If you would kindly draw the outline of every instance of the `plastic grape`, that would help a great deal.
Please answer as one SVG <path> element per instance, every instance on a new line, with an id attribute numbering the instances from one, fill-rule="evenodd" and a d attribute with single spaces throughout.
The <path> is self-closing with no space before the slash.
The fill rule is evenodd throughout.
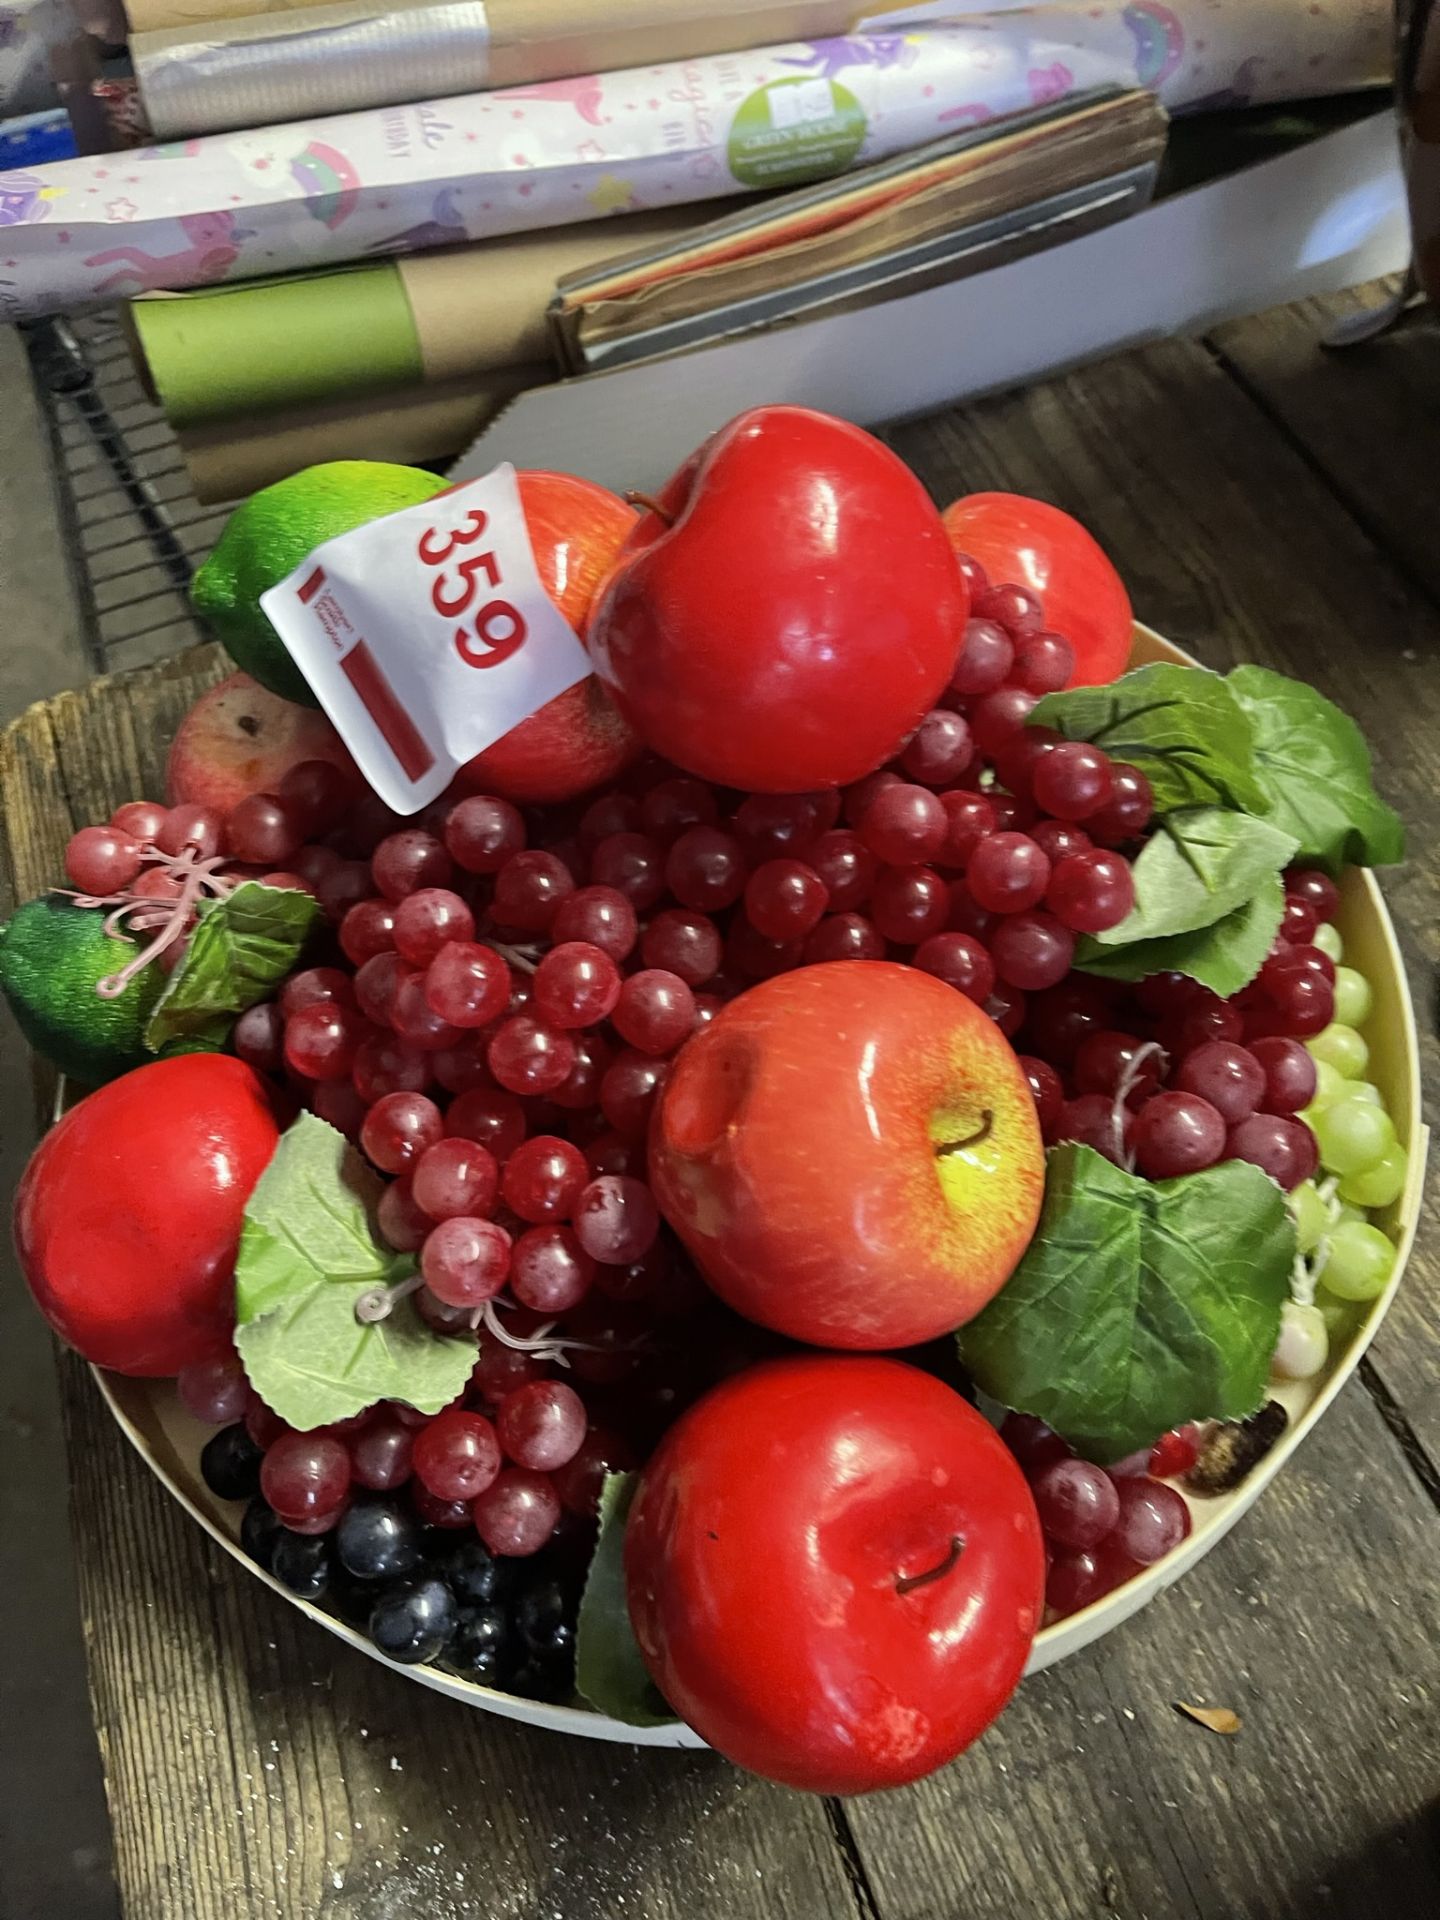
<path id="1" fill-rule="evenodd" d="M 1336 1100 L 1347 1095 L 1351 1085 L 1327 1062 L 1316 1060 L 1317 1081 L 1315 1095 L 1310 1104 L 1296 1116 L 1314 1132 L 1319 1115 Z"/>
<path id="2" fill-rule="evenodd" d="M 1353 1027 L 1338 1021 L 1333 1022 L 1306 1043 L 1317 1062 L 1330 1065 L 1345 1079 L 1358 1080 L 1364 1077 L 1369 1059 L 1368 1044 Z"/>
<path id="3" fill-rule="evenodd" d="M 1375 1298 L 1384 1290 L 1394 1266 L 1396 1248 L 1382 1231 L 1366 1223 L 1345 1221 L 1331 1232 L 1329 1257 L 1320 1275 L 1321 1284 L 1328 1292 L 1348 1301 L 1367 1301 Z"/>
<path id="4" fill-rule="evenodd" d="M 1404 1148 L 1396 1143 L 1389 1148 L 1378 1162 L 1341 1180 L 1338 1191 L 1341 1200 L 1357 1208 L 1381 1208 L 1393 1204 L 1403 1192 L 1408 1172 L 1408 1157 Z"/>
<path id="5" fill-rule="evenodd" d="M 1304 1256 L 1312 1252 L 1330 1226 L 1330 1211 L 1313 1181 L 1304 1181 L 1289 1195 L 1289 1203 L 1296 1230 L 1298 1251 Z"/>
<path id="6" fill-rule="evenodd" d="M 1311 937 L 1310 944 L 1320 949 L 1338 966 L 1343 957 L 1344 948 L 1340 934 L 1332 923 L 1322 922 Z"/>
<path id="7" fill-rule="evenodd" d="M 1341 1176 L 1359 1173 L 1378 1164 L 1395 1142 L 1393 1125 L 1385 1111 L 1364 1101 L 1347 1098 L 1333 1103 L 1316 1116 L 1315 1131 L 1324 1165 Z"/>
<path id="8" fill-rule="evenodd" d="M 1323 1314 L 1316 1306 L 1287 1301 L 1282 1308 L 1280 1336 L 1272 1359 L 1272 1372 L 1281 1379 L 1302 1380 L 1313 1378 L 1325 1364 L 1329 1349 L 1329 1336 Z"/>
<path id="9" fill-rule="evenodd" d="M 1315 1305 L 1325 1324 L 1328 1339 L 1332 1348 L 1342 1344 L 1349 1338 L 1358 1317 L 1358 1309 L 1354 1302 L 1326 1292 L 1322 1286 L 1316 1295 Z"/>
<path id="10" fill-rule="evenodd" d="M 1334 987 L 1335 1019 L 1352 1027 L 1361 1027 L 1373 1009 L 1373 994 L 1368 981 L 1356 969 L 1337 965 Z"/>

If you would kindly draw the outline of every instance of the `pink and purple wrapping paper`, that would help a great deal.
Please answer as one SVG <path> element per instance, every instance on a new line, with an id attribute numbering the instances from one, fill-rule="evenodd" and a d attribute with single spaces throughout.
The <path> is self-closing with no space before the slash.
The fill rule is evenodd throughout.
<path id="1" fill-rule="evenodd" d="M 822 178 L 977 123 L 1107 82 L 1152 87 L 1174 109 L 1319 93 L 1383 78 L 1389 54 L 1389 0 L 1332 0 L 1327 9 L 1272 0 L 1193 0 L 1182 10 L 1140 0 L 1122 6 L 1095 1 L 971 19 L 961 26 L 796 44 L 207 137 L 0 175 L 0 317 L 19 319 L 127 297 L 328 265 Z"/>

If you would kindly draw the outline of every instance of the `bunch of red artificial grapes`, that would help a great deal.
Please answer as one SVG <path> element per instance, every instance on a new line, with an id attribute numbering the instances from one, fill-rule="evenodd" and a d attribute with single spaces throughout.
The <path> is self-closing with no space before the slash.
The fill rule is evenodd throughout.
<path id="1" fill-rule="evenodd" d="M 1030 1484 L 1045 1541 L 1047 1558 L 1046 1603 L 1049 1616 L 1060 1619 L 1085 1607 L 1163 1557 L 1190 1534 L 1190 1511 L 1182 1495 L 1165 1481 L 1194 1467 L 1200 1451 L 1198 1429 L 1184 1427 L 1161 1436 L 1153 1447 L 1105 1469 L 1076 1457 L 1065 1441 L 1033 1416 L 1011 1413 L 1000 1430 Z"/>
<path id="2" fill-rule="evenodd" d="M 1291 1188 L 1315 1168 L 1313 1136 L 1294 1116 L 1314 1094 L 1314 1067 L 1300 1040 L 1330 1021 L 1334 965 L 1309 939 L 1336 901 L 1323 875 L 1293 875 L 1281 937 L 1255 985 L 1229 1003 L 1177 974 L 1125 987 L 1071 972 L 1076 937 L 1118 925 L 1135 899 L 1130 864 L 1153 813 L 1148 781 L 1092 746 L 1023 724 L 1039 696 L 1068 684 L 1074 653 L 1025 588 L 992 585 L 965 559 L 973 607 L 949 691 L 887 767 L 844 791 L 781 796 L 723 791 L 650 758 L 589 802 L 528 812 L 491 795 L 448 796 L 406 822 L 324 762 L 306 762 L 229 812 L 135 802 L 71 840 L 66 867 L 86 894 L 180 896 L 174 862 L 211 861 L 217 875 L 309 889 L 327 914 L 331 949 L 235 1024 L 235 1052 L 349 1136 L 388 1179 L 378 1221 L 392 1247 L 419 1255 L 418 1310 L 441 1333 L 482 1326 L 479 1362 L 464 1401 L 432 1418 L 389 1406 L 316 1434 L 290 1434 L 249 1394 L 237 1367 L 184 1388 L 196 1412 L 222 1423 L 207 1471 L 217 1492 L 254 1497 L 246 1535 L 255 1554 L 298 1591 L 350 1605 L 394 1658 L 431 1660 L 544 1697 L 566 1692 L 578 1556 L 606 1468 L 635 1464 L 681 1407 L 723 1368 L 731 1326 L 663 1225 L 645 1179 L 646 1126 L 673 1054 L 723 1003 L 757 980 L 817 961 L 890 958 L 928 970 L 980 1004 L 1021 1049 L 1047 1142 L 1078 1138 L 1153 1178 L 1250 1158 Z M 528 1627 L 494 1611 L 543 1590 L 548 1597 Z M 535 1556 L 534 1578 L 495 1572 Z M 1057 1611 L 1085 1602 L 1057 1589 Z"/>

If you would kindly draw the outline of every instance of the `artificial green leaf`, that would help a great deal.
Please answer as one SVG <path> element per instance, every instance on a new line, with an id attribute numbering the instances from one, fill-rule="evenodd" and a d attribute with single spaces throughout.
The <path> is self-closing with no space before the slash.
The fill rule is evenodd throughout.
<path id="1" fill-rule="evenodd" d="M 607 1473 L 600 1499 L 600 1531 L 587 1578 L 579 1614 L 576 1641 L 576 1689 L 596 1709 L 625 1724 L 641 1726 L 676 1724 L 678 1719 L 651 1682 L 630 1623 L 623 1566 L 623 1544 L 626 1521 L 639 1483 L 639 1474 Z"/>
<path id="2" fill-rule="evenodd" d="M 247 1203 L 236 1268 L 237 1348 L 258 1395 L 290 1426 L 304 1430 L 349 1417 L 384 1399 L 401 1401 L 427 1413 L 437 1412 L 463 1391 L 475 1362 L 477 1343 L 469 1337 L 438 1335 L 424 1324 L 407 1296 L 379 1322 L 361 1323 L 355 1316 L 356 1301 L 376 1286 L 393 1284 L 414 1272 L 413 1258 L 396 1255 L 381 1242 L 372 1222 L 382 1183 L 337 1130 L 306 1112 L 285 1133 Z"/>
<path id="3" fill-rule="evenodd" d="M 155 1052 L 177 1038 L 196 1037 L 222 1046 L 236 1015 L 267 998 L 292 970 L 322 911 L 314 897 L 301 889 L 278 888 L 246 880 L 223 899 L 202 903 L 185 953 L 152 1012 L 146 1031 L 146 1042 Z"/>
<path id="4" fill-rule="evenodd" d="M 1209 807 L 1180 809 L 1161 820 L 1131 869 L 1135 892 L 1134 907 L 1121 923 L 1094 937 L 1100 947 L 1115 948 L 1207 927 L 1252 899 L 1263 882 L 1279 873 L 1295 850 L 1295 838 L 1264 821 L 1245 814 Z"/>
<path id="5" fill-rule="evenodd" d="M 1198 1173 L 1153 1183 L 1120 1169 L 1089 1147 L 1065 1142 L 1048 1155 L 1045 1199 L 1037 1234 L 1002 1292 L 958 1334 L 963 1358 L 979 1388 L 1006 1406 L 1036 1415 L 1060 1432 L 1082 1456 L 1105 1465 L 1149 1444 L 1161 1433 L 1191 1420 L 1244 1418 L 1263 1402 L 1295 1253 L 1295 1233 L 1281 1189 L 1247 1161 L 1229 1161 Z"/>
<path id="6" fill-rule="evenodd" d="M 1158 972 L 1175 971 L 1187 974 L 1227 1000 L 1255 978 L 1270 951 L 1283 914 L 1284 894 L 1280 877 L 1272 873 L 1259 882 L 1249 900 L 1208 927 L 1113 948 L 1087 937 L 1077 944 L 1074 963 L 1079 970 L 1109 979 L 1136 981 Z"/>
<path id="7" fill-rule="evenodd" d="M 1029 715 L 1029 723 L 1054 728 L 1068 738 L 1092 741 L 1113 759 L 1139 767 L 1151 782 L 1158 814 L 1189 806 L 1219 806 L 1262 815 L 1267 801 L 1252 768 L 1250 723 L 1224 679 L 1207 670 L 1162 661 L 1133 670 L 1109 685 L 1069 689 L 1044 696 Z"/>
<path id="8" fill-rule="evenodd" d="M 1241 666 L 1228 675 L 1227 685 L 1248 717 L 1253 736 L 1255 773 L 1268 803 L 1268 817 L 1298 840 L 1298 859 L 1318 863 L 1335 874 L 1348 863 L 1378 865 L 1396 862 L 1404 856 L 1404 828 L 1396 812 L 1376 794 L 1371 777 L 1371 758 L 1362 734 L 1346 714 L 1309 685 L 1257 666 Z"/>

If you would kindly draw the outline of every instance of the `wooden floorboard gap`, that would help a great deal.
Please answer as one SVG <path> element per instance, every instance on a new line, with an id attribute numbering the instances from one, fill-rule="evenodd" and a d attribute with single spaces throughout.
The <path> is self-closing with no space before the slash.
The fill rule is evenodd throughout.
<path id="1" fill-rule="evenodd" d="M 1367 1355 L 1359 1362 L 1358 1377 L 1401 1449 L 1409 1466 L 1434 1506 L 1440 1512 L 1440 1466 L 1432 1457 Z"/>
<path id="2" fill-rule="evenodd" d="M 842 1860 L 860 1920 L 882 1920 L 881 1910 L 843 1801 L 837 1797 L 826 1796 L 823 1803 L 831 1831 Z"/>

